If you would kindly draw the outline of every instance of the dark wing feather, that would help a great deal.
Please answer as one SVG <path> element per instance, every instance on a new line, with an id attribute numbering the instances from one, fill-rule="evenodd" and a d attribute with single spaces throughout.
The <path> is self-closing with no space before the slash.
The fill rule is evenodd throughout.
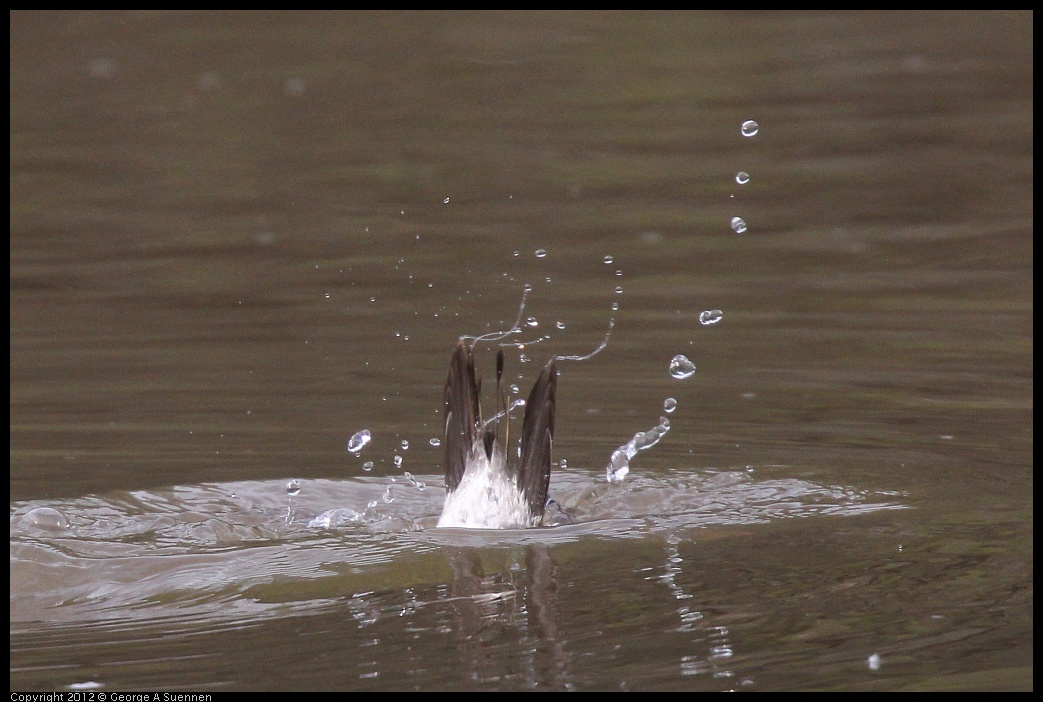
<path id="1" fill-rule="evenodd" d="M 522 430 L 520 467 L 517 476 L 518 486 L 523 492 L 533 516 L 538 520 L 543 515 L 549 487 L 555 417 L 556 387 L 556 369 L 553 358 L 544 369 L 534 385 L 527 401 Z"/>
<path id="2" fill-rule="evenodd" d="M 471 350 L 464 341 L 459 340 L 451 360 L 444 391 L 445 415 L 445 483 L 448 492 L 452 492 L 459 484 L 474 446 L 476 423 L 480 414 L 479 403 L 479 392 Z"/>

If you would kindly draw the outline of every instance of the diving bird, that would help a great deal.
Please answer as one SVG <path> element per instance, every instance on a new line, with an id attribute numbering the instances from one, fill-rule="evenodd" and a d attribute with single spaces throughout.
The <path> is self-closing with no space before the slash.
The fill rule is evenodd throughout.
<path id="1" fill-rule="evenodd" d="M 549 361 L 535 382 L 526 402 L 519 451 L 511 451 L 508 407 L 488 421 L 483 421 L 480 400 L 481 382 L 476 376 L 472 347 L 461 338 L 453 352 L 444 391 L 445 417 L 445 472 L 446 500 L 437 527 L 512 529 L 538 526 L 542 523 L 549 487 L 555 416 L 556 370 L 554 357 Z M 502 400 L 499 387 L 503 369 L 503 349 L 497 353 L 497 399 Z M 500 441 L 498 429 L 501 417 L 506 425 L 504 444 Z"/>

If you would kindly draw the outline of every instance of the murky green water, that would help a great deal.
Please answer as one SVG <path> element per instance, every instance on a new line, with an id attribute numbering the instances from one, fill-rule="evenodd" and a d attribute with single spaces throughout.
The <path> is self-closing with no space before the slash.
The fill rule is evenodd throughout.
<path id="1" fill-rule="evenodd" d="M 439 689 L 916 690 L 1032 689 L 1032 15 L 1013 13 L 397 13 L 144 13 L 12 14 L 11 27 L 11 690 Z M 525 389 L 551 354 L 587 354 L 616 320 L 607 349 L 589 361 L 561 364 L 552 493 L 580 512 L 581 522 L 522 534 L 453 534 L 429 528 L 438 513 L 442 385 L 455 338 L 509 327 L 526 286 L 527 348 L 511 350 L 511 381 Z M 659 422 L 667 397 L 677 401 L 666 436 L 633 459 L 623 487 L 609 488 L 604 471 L 613 450 Z M 307 522 L 337 507 L 365 516 L 323 528 Z M 358 457 L 344 451 L 349 436 L 366 427 L 375 438 Z M 697 368 L 685 381 L 670 377 L 670 360 L 683 353 Z M 699 324 L 705 310 L 722 310 L 719 324 Z"/>

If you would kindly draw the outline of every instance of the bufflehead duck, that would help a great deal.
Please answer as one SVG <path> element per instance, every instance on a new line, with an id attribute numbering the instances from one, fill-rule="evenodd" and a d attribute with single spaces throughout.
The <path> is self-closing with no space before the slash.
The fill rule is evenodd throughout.
<path id="1" fill-rule="evenodd" d="M 520 442 L 520 456 L 509 456 L 509 417 L 504 411 L 507 449 L 501 444 L 498 435 L 499 416 L 483 422 L 480 404 L 481 383 L 476 377 L 472 348 L 461 338 L 453 352 L 444 392 L 445 414 L 445 483 L 448 494 L 437 527 L 511 529 L 538 526 L 542 523 L 550 479 L 555 410 L 556 376 L 555 358 L 551 359 L 538 377 L 526 402 Z M 503 368 L 503 353 L 501 349 L 497 356 L 497 396 Z"/>

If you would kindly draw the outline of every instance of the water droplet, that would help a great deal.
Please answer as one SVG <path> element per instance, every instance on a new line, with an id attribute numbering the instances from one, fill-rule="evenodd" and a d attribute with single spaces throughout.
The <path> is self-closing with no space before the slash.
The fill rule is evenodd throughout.
<path id="1" fill-rule="evenodd" d="M 394 501 L 394 497 L 392 493 L 392 486 L 388 485 L 386 491 L 383 497 L 383 501 L 388 504 Z"/>
<path id="2" fill-rule="evenodd" d="M 547 251 L 544 249 L 540 248 L 535 251 L 535 256 L 538 258 L 543 258 L 547 255 Z"/>
<path id="3" fill-rule="evenodd" d="M 750 178 L 749 174 L 741 170 L 736 176 L 736 182 L 741 185 L 745 185 L 749 182 Z"/>
<path id="4" fill-rule="evenodd" d="M 287 484 L 286 490 L 288 495 L 292 497 L 298 495 L 301 488 L 299 480 L 295 479 Z"/>
<path id="5" fill-rule="evenodd" d="M 357 432 L 349 439 L 347 446 L 347 450 L 357 455 L 372 439 L 371 434 L 369 430 L 364 429 Z"/>
<path id="6" fill-rule="evenodd" d="M 393 462 L 395 466 L 396 467 L 400 467 L 403 463 L 403 459 L 400 455 L 396 454 L 394 457 Z"/>
<path id="7" fill-rule="evenodd" d="M 669 368 L 670 375 L 676 379 L 686 379 L 692 376 L 696 369 L 695 365 L 686 356 L 679 354 L 670 361 Z"/>
<path id="8" fill-rule="evenodd" d="M 611 264 L 615 261 L 614 260 L 613 256 L 609 255 L 605 255 L 603 260 L 606 265 Z"/>
<path id="9" fill-rule="evenodd" d="M 403 450 L 408 450 L 409 446 L 409 441 L 404 439 L 401 442 L 401 446 Z"/>
<path id="10" fill-rule="evenodd" d="M 731 228 L 737 233 L 741 234 L 746 232 L 747 226 L 745 222 L 742 218 L 736 216 L 731 219 Z"/>
<path id="11" fill-rule="evenodd" d="M 756 135 L 759 131 L 759 125 L 754 120 L 746 120 L 741 127 L 741 132 L 744 137 L 751 137 Z"/>
<path id="12" fill-rule="evenodd" d="M 450 201 L 450 196 L 449 198 L 448 196 L 443 199 L 443 204 L 448 204 Z"/>
<path id="13" fill-rule="evenodd" d="M 526 320 L 526 325 L 530 327 L 537 327 L 539 323 L 535 317 L 530 316 Z"/>
<path id="14" fill-rule="evenodd" d="M 714 309 L 716 310 L 707 310 L 700 313 L 699 320 L 702 325 L 712 325 L 720 322 L 723 318 L 723 311 Z"/>
<path id="15" fill-rule="evenodd" d="M 441 441 L 438 437 L 434 437 L 430 439 L 429 440 L 429 444 L 433 447 L 438 447 L 441 445 Z"/>
<path id="16" fill-rule="evenodd" d="M 557 329 L 562 330 L 566 329 L 566 324 L 561 321 L 557 321 L 555 325 Z"/>
<path id="17" fill-rule="evenodd" d="M 520 387 L 516 384 L 511 384 L 509 389 L 511 394 L 519 394 L 520 392 Z"/>
<path id="18" fill-rule="evenodd" d="M 663 408 L 664 407 L 664 412 L 671 413 L 675 410 L 677 406 L 677 402 L 675 398 L 669 397 L 664 400 Z"/>
<path id="19" fill-rule="evenodd" d="M 623 287 L 621 286 L 616 286 L 613 291 L 617 294 L 622 294 L 623 292 Z"/>
<path id="20" fill-rule="evenodd" d="M 619 303 L 617 302 L 612 302 L 610 306 L 613 311 L 618 311 L 619 309 Z"/>
<path id="21" fill-rule="evenodd" d="M 566 458 L 562 458 L 559 462 L 559 466 L 562 470 L 567 468 L 567 460 Z"/>
<path id="22" fill-rule="evenodd" d="M 374 466 L 374 465 L 373 461 L 365 461 L 362 467 L 364 471 L 369 472 L 373 470 Z"/>

